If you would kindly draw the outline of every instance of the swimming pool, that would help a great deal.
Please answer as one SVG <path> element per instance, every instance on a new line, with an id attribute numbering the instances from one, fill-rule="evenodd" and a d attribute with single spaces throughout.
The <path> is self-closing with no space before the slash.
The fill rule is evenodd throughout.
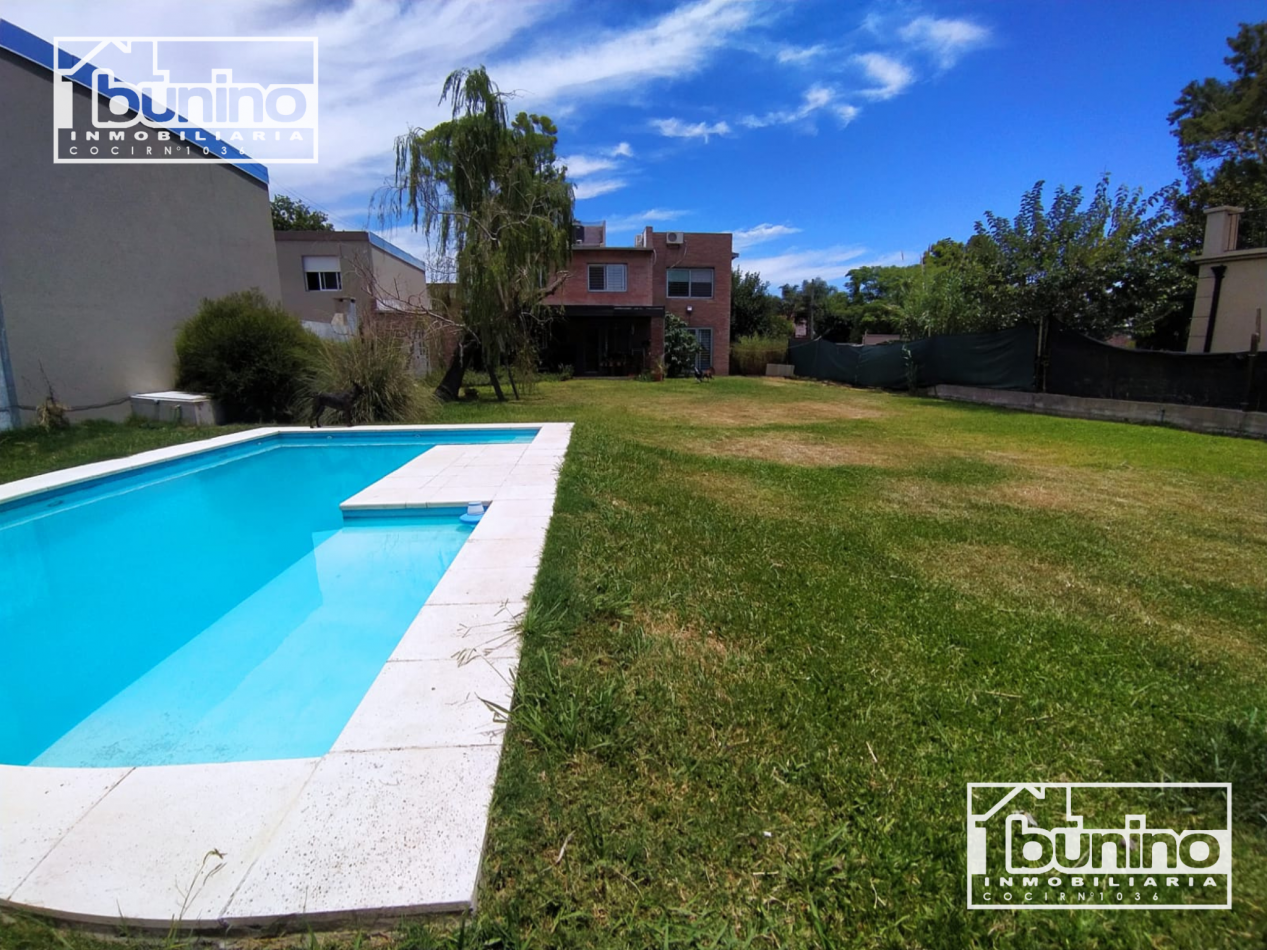
<path id="1" fill-rule="evenodd" d="M 276 431 L 264 437 L 55 489 L 0 505 L 0 573 L 8 592 L 0 603 L 0 764 L 97 768 L 315 757 L 326 754 L 420 608 L 470 535 L 456 508 L 424 508 L 379 516 L 363 510 L 346 522 L 339 504 L 436 445 L 532 442 L 536 429 L 404 433 Z"/>

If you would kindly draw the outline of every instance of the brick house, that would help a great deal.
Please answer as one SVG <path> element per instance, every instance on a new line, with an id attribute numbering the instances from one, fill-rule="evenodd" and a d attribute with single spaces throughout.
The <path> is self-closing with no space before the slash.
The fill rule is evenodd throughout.
<path id="1" fill-rule="evenodd" d="M 729 373 L 732 245 L 731 233 L 657 232 L 649 226 L 636 236 L 633 246 L 608 246 L 605 224 L 576 225 L 574 250 L 568 278 L 546 303 L 560 308 L 545 356 L 547 364 L 573 366 L 576 375 L 625 376 L 653 370 L 663 358 L 665 313 L 673 313 L 683 319 L 699 341 L 702 350 L 696 364 L 701 369 L 711 367 L 718 376 Z"/>

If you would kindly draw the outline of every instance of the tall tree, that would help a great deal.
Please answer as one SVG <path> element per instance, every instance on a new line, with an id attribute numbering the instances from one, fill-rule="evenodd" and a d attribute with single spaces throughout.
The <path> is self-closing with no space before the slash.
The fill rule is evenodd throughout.
<path id="1" fill-rule="evenodd" d="M 1209 173 L 1228 163 L 1249 163 L 1261 173 L 1267 168 L 1267 22 L 1252 24 L 1241 23 L 1237 35 L 1227 40 L 1232 54 L 1223 60 L 1233 70 L 1234 78 L 1224 81 L 1212 78 L 1192 82 L 1185 86 L 1169 119 L 1180 145 L 1180 164 L 1191 180 L 1208 180 Z"/>
<path id="2" fill-rule="evenodd" d="M 1174 223 L 1163 233 L 1158 256 L 1175 264 L 1169 271 L 1158 270 L 1156 296 L 1170 302 L 1169 312 L 1162 315 L 1141 342 L 1150 348 L 1185 349 L 1196 286 L 1196 267 L 1190 259 L 1203 248 L 1206 207 L 1234 205 L 1250 209 L 1267 209 L 1267 23 L 1241 24 L 1237 35 L 1227 40 L 1232 54 L 1224 59 L 1234 75 L 1229 81 L 1212 78 L 1192 82 L 1183 88 L 1168 119 L 1179 146 L 1179 163 L 1185 182 L 1171 187 L 1168 197 Z"/>
<path id="3" fill-rule="evenodd" d="M 778 299 L 769 295 L 769 283 L 763 280 L 757 271 L 746 272 L 736 269 L 732 271 L 731 316 L 731 338 L 749 335 L 767 335 L 780 328 L 772 324 L 772 318 L 778 317 Z"/>
<path id="4" fill-rule="evenodd" d="M 1227 41 L 1232 53 L 1223 60 L 1235 74 L 1231 80 L 1206 79 L 1189 83 L 1181 92 L 1174 111 L 1168 117 L 1179 146 L 1179 165 L 1185 176 L 1185 188 L 1175 187 L 1171 199 L 1177 221 L 1170 238 L 1183 252 L 1191 254 L 1200 251 L 1204 233 L 1204 208 L 1219 205 L 1236 205 L 1253 209 L 1267 209 L 1267 23 L 1241 24 L 1238 34 Z"/>
<path id="5" fill-rule="evenodd" d="M 983 328 L 996 328 L 1053 317 L 1071 327 L 1094 336 L 1105 336 L 1118 329 L 1145 332 L 1159 315 L 1151 293 L 1161 268 L 1171 263 L 1160 258 L 1160 236 L 1169 222 L 1168 214 L 1158 208 L 1159 194 L 1147 199 L 1141 191 L 1120 186 L 1112 190 L 1107 174 L 1097 185 L 1085 208 L 1082 188 L 1056 188 L 1049 206 L 1044 204 L 1042 180 L 1022 195 L 1020 211 L 1013 220 L 987 211 L 968 247 L 979 276 L 976 290 Z"/>
<path id="6" fill-rule="evenodd" d="M 557 129 L 547 116 L 521 112 L 510 122 L 507 99 L 482 68 L 452 72 L 445 80 L 440 101 L 452 103 L 452 118 L 429 129 L 414 128 L 396 140 L 395 182 L 380 198 L 380 218 L 396 221 L 403 218 L 435 240 L 439 254 L 454 257 L 457 274 L 455 295 L 462 309 L 462 335 L 450 366 L 436 393 L 440 398 L 456 398 L 466 368 L 478 350 L 499 399 L 504 399 L 497 372 L 522 348 L 531 347 L 535 330 L 549 317 L 542 302 L 563 281 L 570 260 L 573 190 L 556 160 Z"/>
<path id="7" fill-rule="evenodd" d="M 274 230 L 321 230 L 326 231 L 335 230 L 325 213 L 310 208 L 305 204 L 285 195 L 277 195 L 271 200 L 271 205 Z"/>

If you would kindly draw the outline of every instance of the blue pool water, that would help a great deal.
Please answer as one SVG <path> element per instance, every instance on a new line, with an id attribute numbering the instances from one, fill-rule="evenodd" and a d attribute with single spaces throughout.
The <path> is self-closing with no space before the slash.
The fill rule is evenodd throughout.
<path id="1" fill-rule="evenodd" d="M 316 756 L 326 753 L 471 530 L 450 510 L 344 521 L 338 504 L 438 443 L 530 441 L 534 430 L 487 430 L 476 433 L 283 434 L 0 506 L 0 656 L 0 763 L 57 766 L 133 766 Z"/>

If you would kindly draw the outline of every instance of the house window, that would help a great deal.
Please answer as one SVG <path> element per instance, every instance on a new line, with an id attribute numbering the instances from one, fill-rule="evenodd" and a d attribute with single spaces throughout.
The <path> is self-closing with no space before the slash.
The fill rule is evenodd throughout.
<path id="1" fill-rule="evenodd" d="M 714 280 L 714 268 L 669 268 L 667 276 L 667 296 L 675 297 L 711 298 L 713 294 Z"/>
<path id="2" fill-rule="evenodd" d="M 709 328 L 687 328 L 695 337 L 699 348 L 696 355 L 695 368 L 701 372 L 713 366 L 713 330 Z"/>
<path id="3" fill-rule="evenodd" d="M 627 288 L 627 264 L 590 264 L 588 268 L 588 290 L 592 292 L 625 292 Z"/>
<path id="4" fill-rule="evenodd" d="M 307 291 L 337 291 L 342 289 L 340 258 L 333 256 L 303 256 L 303 264 Z"/>

